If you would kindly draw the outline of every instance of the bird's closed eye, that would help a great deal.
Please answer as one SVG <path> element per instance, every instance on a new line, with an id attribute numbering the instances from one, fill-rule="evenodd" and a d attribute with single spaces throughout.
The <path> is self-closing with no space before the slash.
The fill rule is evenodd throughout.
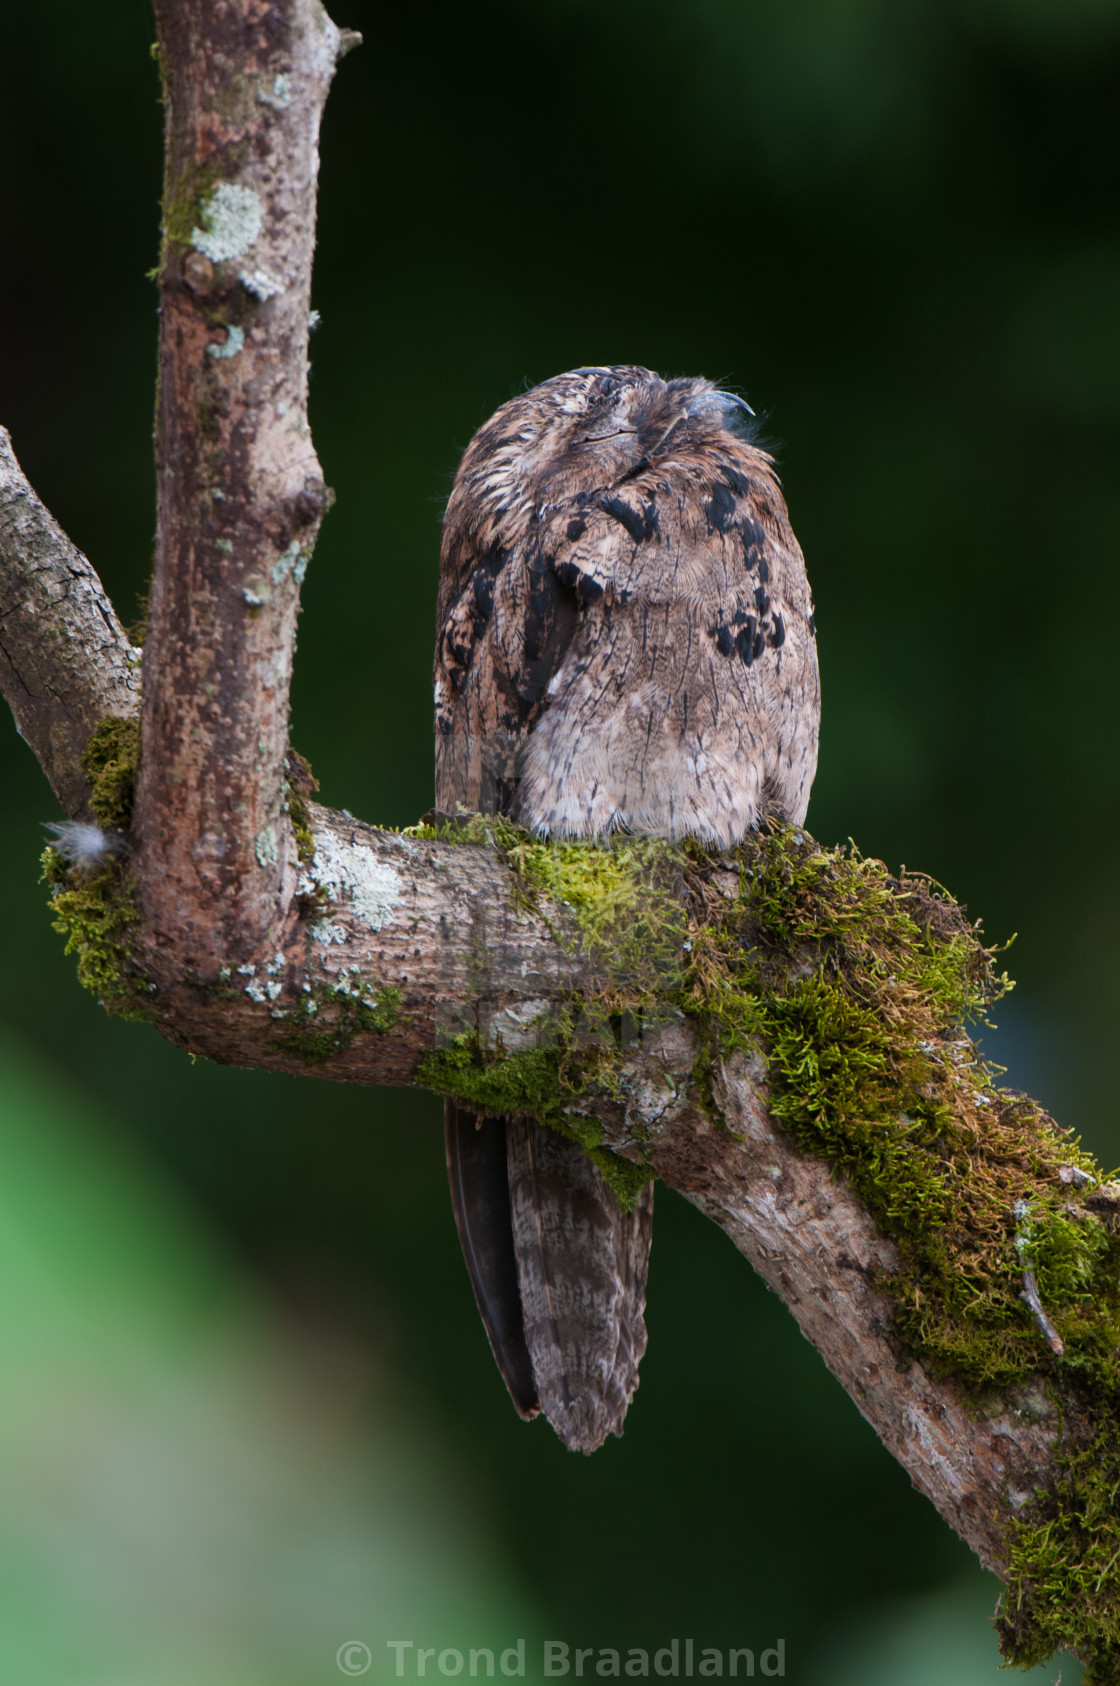
<path id="1" fill-rule="evenodd" d="M 638 430 L 634 428 L 621 428 L 613 431 L 596 435 L 587 435 L 580 443 L 600 442 L 622 436 L 636 434 Z"/>

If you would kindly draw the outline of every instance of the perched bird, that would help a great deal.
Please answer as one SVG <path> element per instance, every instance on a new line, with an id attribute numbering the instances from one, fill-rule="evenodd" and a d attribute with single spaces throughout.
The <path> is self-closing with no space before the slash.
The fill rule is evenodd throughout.
<path id="1" fill-rule="evenodd" d="M 751 440 L 750 413 L 741 400 L 701 378 L 665 381 L 642 366 L 586 367 L 555 377 L 504 404 L 474 436 L 462 458 L 444 518 L 435 661 L 436 804 L 443 812 L 501 812 L 540 835 L 604 839 L 615 830 L 731 846 L 767 812 L 803 823 L 818 754 L 819 690 L 812 603 L 803 561 L 768 454 Z M 515 1405 L 525 1418 L 543 1411 L 567 1446 L 589 1452 L 622 1427 L 646 1343 L 644 1308 L 652 1212 L 652 1184 L 627 1215 L 582 1149 L 532 1121 L 485 1119 L 447 1102 L 446 1143 L 455 1217 L 483 1322 Z"/>

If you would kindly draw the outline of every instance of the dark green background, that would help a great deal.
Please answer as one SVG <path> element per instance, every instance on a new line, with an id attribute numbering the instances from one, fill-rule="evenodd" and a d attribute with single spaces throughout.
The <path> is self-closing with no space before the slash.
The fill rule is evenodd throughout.
<path id="1" fill-rule="evenodd" d="M 522 386 L 579 363 L 623 361 L 726 379 L 765 416 L 816 595 L 825 716 L 810 828 L 942 879 L 997 938 L 1020 933 L 1010 964 L 1020 981 L 992 1049 L 1106 1160 L 1120 1158 L 1114 1096 L 1120 767 L 1116 733 L 1120 400 L 1120 7 L 1112 0 L 622 0 L 384 6 L 336 0 L 336 22 L 363 30 L 367 45 L 341 65 L 324 126 L 311 418 L 326 477 L 338 492 L 305 587 L 292 728 L 331 802 L 375 822 L 410 823 L 431 802 L 430 667 L 440 512 L 461 448 L 494 407 Z M 789 1320 L 723 1238 L 672 1194 L 661 1193 L 650 1292 L 651 1346 L 625 1440 L 586 1462 L 514 1419 L 489 1359 L 452 1234 L 436 1100 L 192 1065 L 146 1028 L 110 1022 L 78 989 L 34 882 L 51 796 L 30 755 L 11 730 L 0 736 L 5 925 L 0 1018 L 43 1066 L 115 1120 L 116 1139 L 170 1180 L 291 1328 L 328 1327 L 393 1370 L 399 1404 L 466 1492 L 479 1532 L 553 1632 L 585 1644 L 651 1644 L 690 1631 L 712 1645 L 786 1640 L 796 1661 L 822 1656 L 851 1612 L 969 1576 L 969 1557 L 891 1461 Z M 161 113 L 142 0 L 3 8 L 0 415 L 37 490 L 99 569 L 128 620 L 149 568 L 153 506 L 150 456 Z"/>

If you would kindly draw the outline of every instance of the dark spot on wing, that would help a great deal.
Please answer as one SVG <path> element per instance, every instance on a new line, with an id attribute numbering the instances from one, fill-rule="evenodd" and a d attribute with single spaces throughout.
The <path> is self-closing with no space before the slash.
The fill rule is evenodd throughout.
<path id="1" fill-rule="evenodd" d="M 584 517 L 580 516 L 570 521 L 567 526 L 566 533 L 567 538 L 572 541 L 576 541 L 582 537 L 586 529 L 586 521 Z"/>
<path id="2" fill-rule="evenodd" d="M 574 592 L 579 608 L 584 609 L 602 597 L 604 589 L 602 585 L 590 575 L 585 573 L 572 561 L 567 561 L 556 566 L 555 571 L 562 585 Z"/>
<path id="3" fill-rule="evenodd" d="M 757 624 L 754 616 L 748 616 L 745 624 L 736 637 L 735 644 L 741 659 L 747 666 L 751 665 L 758 652 L 755 647 L 756 643 L 756 630 Z"/>
<path id="4" fill-rule="evenodd" d="M 473 596 L 479 622 L 484 625 L 489 619 L 493 610 L 494 579 L 492 575 L 480 569 L 473 575 Z"/>
<path id="5" fill-rule="evenodd" d="M 735 645 L 733 634 L 727 625 L 722 624 L 713 629 L 713 635 L 720 653 L 726 657 L 731 657 L 734 651 Z"/>
<path id="6" fill-rule="evenodd" d="M 575 592 L 560 579 L 549 558 L 537 552 L 528 565 L 528 601 L 524 618 L 522 659 L 511 674 L 502 667 L 494 673 L 507 707 L 507 724 L 511 730 L 523 728 L 539 710 L 549 683 L 562 661 L 578 622 L 579 608 Z"/>
<path id="7" fill-rule="evenodd" d="M 494 544 L 478 558 L 472 570 L 471 585 L 474 602 L 474 628 L 476 637 L 486 624 L 492 611 L 495 582 L 509 560 L 509 553 L 501 544 Z"/>
<path id="8" fill-rule="evenodd" d="M 747 569 L 757 568 L 761 580 L 765 582 L 769 573 L 764 554 L 767 542 L 765 532 L 757 520 L 750 516 L 746 516 L 738 523 L 744 546 L 744 562 Z"/>
<path id="9" fill-rule="evenodd" d="M 622 525 L 636 544 L 648 541 L 659 530 L 655 504 L 652 497 L 643 510 L 638 510 L 620 498 L 612 495 L 600 498 L 600 506 L 605 513 Z"/>
<path id="10" fill-rule="evenodd" d="M 755 589 L 754 595 L 755 603 L 760 615 L 765 615 L 770 607 L 770 600 L 764 586 L 760 585 Z"/>
<path id="11" fill-rule="evenodd" d="M 492 790 L 484 792 L 488 799 L 482 803 L 482 812 L 493 811 L 505 815 L 511 814 L 515 803 L 519 780 L 493 776 L 488 780 L 484 771 L 484 791 L 487 783 L 492 784 Z"/>
<path id="12" fill-rule="evenodd" d="M 815 636 L 815 617 L 811 612 L 808 618 L 808 628 L 811 636 Z"/>
<path id="13" fill-rule="evenodd" d="M 455 693 L 461 690 L 466 671 L 470 666 L 476 646 L 492 615 L 496 579 L 508 562 L 508 552 L 500 545 L 495 544 L 471 563 L 462 590 L 444 625 L 443 648 L 447 659 L 448 677 Z"/>
<path id="14" fill-rule="evenodd" d="M 531 662 L 538 659 L 546 643 L 549 626 L 554 613 L 557 597 L 555 577 L 544 559 L 538 555 L 529 566 L 529 608 L 525 619 L 524 650 L 526 658 Z"/>
<path id="15" fill-rule="evenodd" d="M 773 648 L 778 649 L 785 643 L 785 632 L 784 623 L 780 614 L 774 613 L 772 628 L 770 635 L 770 643 Z"/>
<path id="16" fill-rule="evenodd" d="M 735 467 L 726 463 L 722 468 L 722 476 L 733 493 L 739 496 L 745 496 L 751 489 L 751 483 L 748 477 Z"/>
<path id="17" fill-rule="evenodd" d="M 729 530 L 737 506 L 734 493 L 724 484 L 715 488 L 710 499 L 706 501 L 705 508 L 710 531 L 725 532 Z"/>

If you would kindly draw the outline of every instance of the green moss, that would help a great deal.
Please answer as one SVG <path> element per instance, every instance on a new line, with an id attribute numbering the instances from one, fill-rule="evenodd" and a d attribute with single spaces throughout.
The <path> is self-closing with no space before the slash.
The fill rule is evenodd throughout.
<path id="1" fill-rule="evenodd" d="M 133 621 L 127 626 L 126 631 L 130 644 L 138 649 L 142 649 L 146 640 L 152 584 L 150 580 L 142 590 L 137 592 L 136 615 Z"/>
<path id="2" fill-rule="evenodd" d="M 52 886 L 53 928 L 67 937 L 65 953 L 77 956 L 78 981 L 99 1000 L 109 1013 L 127 1019 L 146 1020 L 151 1018 L 149 985 L 135 967 L 132 955 L 133 937 L 142 917 L 136 904 L 134 882 L 115 860 L 93 873 L 81 874 L 70 871 L 58 851 L 48 847 L 42 855 L 42 879 Z"/>
<path id="3" fill-rule="evenodd" d="M 550 1123 L 561 1116 L 566 1098 L 575 1099 L 582 1093 L 582 1086 L 563 1075 L 558 1047 L 539 1047 L 487 1060 L 480 1048 L 477 1036 L 466 1032 L 452 1039 L 449 1045 L 425 1055 L 417 1069 L 417 1081 L 454 1099 L 470 1110 L 498 1116 L 534 1115 Z"/>
<path id="4" fill-rule="evenodd" d="M 137 971 L 133 957 L 134 936 L 140 922 L 135 884 L 120 858 L 112 854 L 100 868 L 89 873 L 70 869 L 57 850 L 49 847 L 42 856 L 42 880 L 50 884 L 54 928 L 67 937 L 66 953 L 76 955 L 78 979 L 113 1015 L 144 1020 L 152 1017 L 148 981 Z M 131 824 L 139 749 L 139 719 L 104 718 L 90 737 L 81 760 L 90 788 L 89 807 L 101 828 L 126 834 Z"/>
<path id="5" fill-rule="evenodd" d="M 273 1048 L 293 1054 L 310 1065 L 323 1065 L 339 1052 L 349 1048 L 362 1032 L 387 1033 L 399 1022 L 402 997 L 399 988 L 388 986 L 371 992 L 368 986 L 356 986 L 352 989 L 343 987 L 312 989 L 292 1011 L 283 1014 L 277 1019 L 278 1031 L 271 1044 Z"/>
<path id="6" fill-rule="evenodd" d="M 1033 1518 L 1020 1522 L 1012 1532 L 1010 1570 L 999 1622 L 1002 1649 L 1010 1659 L 1024 1669 L 1046 1661 L 1057 1648 L 1077 1649 L 1085 1665 L 1083 1678 L 1097 1686 L 1108 1686 L 1120 1678 L 1120 1639 L 1116 1618 L 1118 1554 L 1117 1508 L 1120 1503 L 1120 1431 L 1114 1419 L 1104 1424 L 1098 1437 L 1064 1457 L 1062 1481 L 1053 1493 L 1038 1495 Z"/>
<path id="7" fill-rule="evenodd" d="M 602 845 L 536 838 L 497 815 L 453 817 L 433 810 L 419 825 L 406 829 L 405 836 L 438 841 L 495 847 L 513 872 L 517 904 L 543 917 L 560 942 L 580 954 L 586 968 L 580 980 L 582 994 L 603 1003 L 615 1001 L 630 1008 L 675 997 L 681 990 L 688 920 L 683 873 L 687 858 L 680 848 L 655 838 L 619 836 Z M 577 932 L 574 944 L 565 936 L 570 921 L 555 921 L 557 907 L 569 914 Z"/>
<path id="8" fill-rule="evenodd" d="M 556 1127 L 571 1140 L 578 1144 L 600 1171 L 606 1184 L 611 1188 L 623 1212 L 633 1212 L 640 1190 L 656 1178 L 652 1166 L 634 1162 L 617 1154 L 602 1144 L 605 1133 L 601 1124 L 593 1118 L 574 1113 Z"/>
<path id="9" fill-rule="evenodd" d="M 632 1211 L 639 1189 L 654 1176 L 652 1168 L 622 1158 L 603 1145 L 604 1132 L 598 1121 L 582 1116 L 572 1108 L 588 1090 L 588 1065 L 572 1057 L 568 1044 L 570 1026 L 564 1022 L 548 1040 L 548 1044 L 494 1058 L 483 1055 L 477 1036 L 465 1033 L 423 1058 L 416 1072 L 416 1082 L 451 1097 L 465 1108 L 489 1116 L 531 1116 L 579 1144 L 599 1169 L 624 1210 Z"/>
<path id="10" fill-rule="evenodd" d="M 897 1331 L 927 1367 L 978 1392 L 1024 1379 L 1040 1368 L 1040 1336 L 1022 1296 L 1024 1267 L 1033 1262 L 1047 1312 L 1071 1339 L 1084 1310 L 1115 1279 L 1116 1245 L 1104 1224 L 1074 1198 L 1058 1171 L 1072 1164 L 1099 1178 L 1092 1161 L 1031 1102 L 1002 1092 L 965 1029 L 1007 988 L 980 936 L 949 898 L 923 878 L 892 879 L 883 866 L 851 851 L 824 851 L 799 834 L 782 830 L 744 850 L 738 896 L 706 894 L 702 863 L 693 887 L 703 913 L 695 929 L 691 1009 L 715 1055 L 755 1040 L 766 1049 L 774 1117 L 804 1150 L 842 1170 L 883 1233 L 895 1242 L 902 1261 L 887 1285 L 897 1305 Z M 1031 1212 L 1031 1259 L 1023 1257 L 1022 1211 Z"/>
<path id="11" fill-rule="evenodd" d="M 501 852 L 532 840 L 531 835 L 514 826 L 502 816 L 474 814 L 452 815 L 433 808 L 418 823 L 401 829 L 401 834 L 412 839 L 450 843 L 458 845 L 495 847 Z"/>
<path id="12" fill-rule="evenodd" d="M 523 896 L 542 912 L 549 902 L 565 909 L 573 918 L 578 934 L 578 949 L 585 964 L 584 988 L 601 1002 L 638 1011 L 645 1005 L 676 999 L 682 989 L 688 919 L 684 895 L 684 859 L 681 850 L 659 839 L 623 837 L 599 847 L 568 841 L 532 840 L 524 837 L 505 845 L 505 858 L 514 871 Z"/>
<path id="13" fill-rule="evenodd" d="M 287 795 L 286 804 L 295 839 L 297 856 L 301 864 L 309 864 L 315 853 L 314 835 L 311 828 L 308 801 L 319 790 L 319 783 L 313 774 L 309 762 L 295 750 L 289 748 L 285 760 L 285 772 Z"/>
<path id="14" fill-rule="evenodd" d="M 168 193 L 163 206 L 163 248 L 161 266 L 167 261 L 173 246 L 190 246 L 193 230 L 203 218 L 204 203 L 221 179 L 221 173 L 215 164 L 192 164 L 181 171 L 173 191 Z"/>
<path id="15" fill-rule="evenodd" d="M 130 825 L 135 794 L 140 745 L 140 724 L 137 716 L 127 719 L 109 716 L 101 721 L 89 740 L 82 756 L 82 766 L 91 786 L 90 809 L 97 823 L 104 828 L 127 832 Z"/>
<path id="16" fill-rule="evenodd" d="M 704 1045 L 694 1063 L 691 1076 L 693 1089 L 697 1104 L 710 1124 L 715 1128 L 731 1134 L 718 1106 L 715 1095 L 712 1053 L 709 1045 Z"/>

